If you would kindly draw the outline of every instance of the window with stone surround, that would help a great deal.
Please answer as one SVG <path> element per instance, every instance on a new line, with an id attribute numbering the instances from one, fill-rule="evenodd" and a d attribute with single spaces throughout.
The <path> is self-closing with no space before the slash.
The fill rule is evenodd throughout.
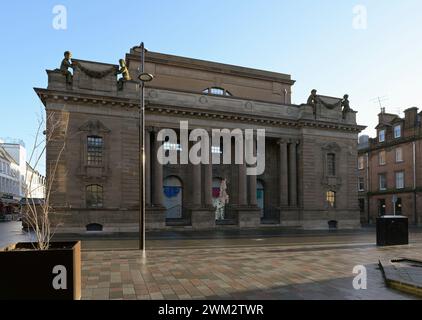
<path id="1" fill-rule="evenodd" d="M 401 137 L 402 136 L 401 129 L 401 125 L 397 125 L 395 126 L 394 127 L 394 138 L 396 138 L 396 139 Z"/>
<path id="2" fill-rule="evenodd" d="M 364 191 L 365 189 L 365 182 L 363 177 L 359 177 L 358 180 L 358 191 Z"/>
<path id="3" fill-rule="evenodd" d="M 379 165 L 386 165 L 386 151 L 380 151 L 378 156 L 379 158 Z"/>
<path id="4" fill-rule="evenodd" d="M 385 142 L 385 131 L 386 133 L 385 129 L 381 129 L 383 130 L 379 130 L 378 136 L 379 138 L 379 142 Z"/>
<path id="5" fill-rule="evenodd" d="M 405 187 L 404 180 L 404 172 L 402 171 L 400 172 L 396 172 L 396 189 L 403 189 Z"/>
<path id="6" fill-rule="evenodd" d="M 387 183 L 386 174 L 379 174 L 379 190 L 381 191 L 385 191 L 387 188 Z"/>
<path id="7" fill-rule="evenodd" d="M 92 208 L 94 209 L 103 207 L 103 187 L 100 185 L 88 185 L 86 188 L 86 204 L 87 208 Z"/>
<path id="8" fill-rule="evenodd" d="M 401 147 L 397 147 L 395 152 L 396 154 L 396 162 L 402 162 L 403 160 L 403 152 Z"/>
<path id="9" fill-rule="evenodd" d="M 330 208 L 335 208 L 336 206 L 336 192 L 334 191 L 328 191 L 326 194 L 326 200 Z"/>
<path id="10" fill-rule="evenodd" d="M 365 165 L 364 156 L 360 156 L 358 159 L 358 168 L 359 170 L 363 170 L 365 167 Z"/>
<path id="11" fill-rule="evenodd" d="M 328 153 L 327 156 L 327 172 L 328 176 L 335 176 L 336 174 L 336 155 L 333 153 Z"/>
<path id="12" fill-rule="evenodd" d="M 103 163 L 103 138 L 99 136 L 88 136 L 87 139 L 87 164 L 90 165 L 102 165 Z"/>

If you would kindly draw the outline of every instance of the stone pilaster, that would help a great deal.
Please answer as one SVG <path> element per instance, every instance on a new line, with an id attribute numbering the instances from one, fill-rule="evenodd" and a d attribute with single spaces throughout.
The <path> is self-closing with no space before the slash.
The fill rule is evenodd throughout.
<path id="1" fill-rule="evenodd" d="M 154 141 L 153 164 L 154 168 L 153 177 L 153 206 L 163 207 L 163 168 L 162 164 L 158 160 L 159 152 L 162 142 L 157 140 L 157 135 L 159 131 L 159 128 L 154 128 Z"/>
<path id="2" fill-rule="evenodd" d="M 279 193 L 280 207 L 288 207 L 288 192 L 289 194 L 288 187 L 288 148 L 287 141 L 281 138 L 278 142 L 280 150 L 279 149 L 280 154 L 279 163 Z"/>
<path id="3" fill-rule="evenodd" d="M 205 164 L 204 167 L 204 205 L 207 207 L 212 207 L 212 185 L 213 175 L 212 154 L 212 148 L 210 145 L 209 156 L 209 164 Z"/>
<path id="4" fill-rule="evenodd" d="M 146 128 L 145 133 L 145 142 L 144 140 L 145 148 L 145 198 L 146 206 L 151 206 L 151 133 L 152 129 L 150 128 Z"/>
<path id="5" fill-rule="evenodd" d="M 246 163 L 238 165 L 238 205 L 241 206 L 246 206 L 247 204 L 247 184 L 246 167 Z"/>
<path id="6" fill-rule="evenodd" d="M 290 165 L 289 176 L 289 202 L 291 207 L 297 207 L 297 152 L 297 147 L 298 141 L 294 140 L 293 139 L 289 145 L 289 161 Z"/>

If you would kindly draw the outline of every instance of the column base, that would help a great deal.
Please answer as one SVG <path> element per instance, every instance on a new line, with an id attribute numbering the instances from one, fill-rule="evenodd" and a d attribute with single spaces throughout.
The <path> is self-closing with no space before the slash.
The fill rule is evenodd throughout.
<path id="1" fill-rule="evenodd" d="M 244 206 L 240 206 L 236 208 L 237 213 L 238 225 L 241 228 L 252 228 L 259 227 L 261 224 L 261 212 L 260 208 L 256 207 Z"/>
<path id="2" fill-rule="evenodd" d="M 210 229 L 215 228 L 215 209 L 212 207 L 206 207 L 204 208 L 194 208 L 190 209 L 192 228 L 195 229 Z"/>
<path id="3" fill-rule="evenodd" d="M 165 228 L 166 224 L 166 208 L 163 206 L 154 206 L 150 207 L 146 207 L 146 229 L 150 230 L 163 229 Z"/>

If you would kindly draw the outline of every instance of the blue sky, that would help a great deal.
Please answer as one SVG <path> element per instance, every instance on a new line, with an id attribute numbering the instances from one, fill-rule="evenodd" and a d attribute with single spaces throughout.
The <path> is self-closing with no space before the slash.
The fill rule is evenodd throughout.
<path id="1" fill-rule="evenodd" d="M 36 119 L 41 110 L 41 105 L 32 88 L 47 86 L 46 70 L 58 67 L 64 51 L 71 50 L 76 58 L 115 63 L 133 46 L 144 40 L 149 50 L 291 74 L 297 82 L 293 89 L 293 103 L 304 103 L 311 89 L 315 88 L 322 94 L 341 97 L 344 93 L 349 93 L 352 108 L 358 111 L 359 124 L 370 126 L 366 133 L 373 135 L 379 106 L 371 100 L 378 96 L 388 96 L 384 104 L 388 112 L 397 112 L 413 106 L 419 106 L 422 68 L 422 0 L 363 0 L 357 1 L 311 0 L 216 0 L 100 1 L 96 0 L 48 1 L 28 1 L 16 0 L 0 2 L 0 28 L 2 44 L 0 64 L 1 71 L 0 136 L 23 139 L 30 147 L 36 128 Z M 64 5 L 67 9 L 67 30 L 55 30 L 52 25 L 54 16 L 53 7 L 57 5 Z M 355 5 L 364 5 L 367 10 L 367 29 L 353 29 Z"/>

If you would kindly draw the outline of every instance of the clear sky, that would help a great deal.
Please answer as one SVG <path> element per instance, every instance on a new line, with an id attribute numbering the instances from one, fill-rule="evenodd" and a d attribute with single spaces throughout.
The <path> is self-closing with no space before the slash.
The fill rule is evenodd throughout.
<path id="1" fill-rule="evenodd" d="M 379 106 L 371 100 L 381 95 L 389 98 L 383 103 L 388 112 L 397 112 L 413 106 L 422 107 L 420 94 L 422 82 L 422 0 L 344 0 L 340 1 L 328 0 L 311 1 L 307 0 L 160 0 L 150 1 L 78 0 L 0 1 L 0 31 L 1 35 L 0 68 L 2 76 L 0 80 L 0 137 L 10 137 L 22 139 L 31 147 L 36 127 L 37 114 L 41 112 L 41 105 L 32 87 L 47 87 L 47 76 L 44 70 L 58 67 L 65 50 L 71 50 L 75 58 L 112 63 L 117 63 L 131 47 L 143 41 L 151 51 L 161 52 L 291 74 L 297 82 L 293 88 L 293 103 L 304 103 L 313 87 L 321 94 L 340 97 L 346 93 L 350 94 L 351 107 L 358 111 L 358 122 L 371 128 L 364 133 L 374 134 Z M 53 26 L 55 5 L 64 5 L 67 10 L 67 30 L 56 30 Z M 363 5 L 367 14 L 366 24 L 361 7 L 357 5 Z"/>

